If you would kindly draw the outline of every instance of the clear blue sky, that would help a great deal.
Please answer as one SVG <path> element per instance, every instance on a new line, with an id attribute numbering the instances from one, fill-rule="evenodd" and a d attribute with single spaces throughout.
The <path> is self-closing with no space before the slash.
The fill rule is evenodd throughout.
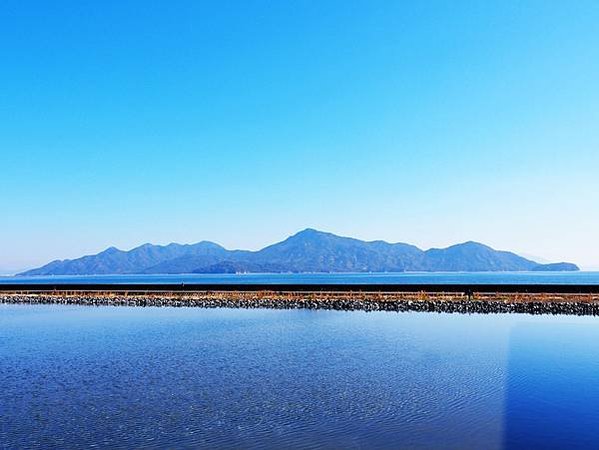
<path id="1" fill-rule="evenodd" d="M 570 260 L 587 267 L 599 267 L 599 1 L 342 1 L 86 2 L 7 0 L 0 4 L 0 201 L 0 270 L 9 271 L 98 251 L 111 245 L 127 249 L 146 242 L 161 243 L 212 240 L 231 248 L 258 248 L 308 226 L 360 238 L 410 242 L 425 248 L 472 240 L 552 260 Z"/>

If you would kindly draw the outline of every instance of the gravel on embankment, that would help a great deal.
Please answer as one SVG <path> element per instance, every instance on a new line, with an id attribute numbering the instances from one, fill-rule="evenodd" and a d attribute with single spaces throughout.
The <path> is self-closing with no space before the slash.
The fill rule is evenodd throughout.
<path id="1" fill-rule="evenodd" d="M 260 292 L 232 292 L 210 291 L 208 292 L 178 293 L 161 292 L 143 293 L 80 292 L 53 292 L 49 293 L 17 292 L 0 294 L 0 304 L 24 304 L 45 305 L 50 304 L 96 306 L 163 307 L 239 308 L 304 309 L 315 309 L 349 311 L 389 311 L 402 312 L 407 311 L 476 314 L 507 313 L 540 314 L 599 315 L 599 295 L 585 294 L 475 294 L 471 297 L 457 293 L 369 293 L 355 292 L 281 293 L 268 291 Z"/>

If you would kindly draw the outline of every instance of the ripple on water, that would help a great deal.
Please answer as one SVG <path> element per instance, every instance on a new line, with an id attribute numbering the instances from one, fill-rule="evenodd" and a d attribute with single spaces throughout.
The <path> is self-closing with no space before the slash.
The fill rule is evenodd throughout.
<path id="1" fill-rule="evenodd" d="M 8 448 L 130 448 L 134 447 L 309 448 L 325 447 L 346 448 L 444 447 L 497 448 L 503 443 L 509 333 L 514 316 L 473 316 L 315 311 L 199 310 L 113 308 L 5 307 L 0 315 L 1 373 L 0 441 Z"/>

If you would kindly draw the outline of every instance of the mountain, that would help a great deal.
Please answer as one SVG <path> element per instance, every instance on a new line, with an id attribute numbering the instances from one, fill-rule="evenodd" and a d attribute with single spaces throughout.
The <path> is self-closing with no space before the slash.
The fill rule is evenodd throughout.
<path id="1" fill-rule="evenodd" d="M 495 250 L 488 246 L 478 243 L 470 241 L 443 249 L 430 249 L 425 252 L 426 270 L 461 271 L 528 271 L 538 266 L 539 264 L 510 252 L 500 251 Z"/>
<path id="2" fill-rule="evenodd" d="M 151 269 L 168 261 L 177 262 L 180 258 L 196 260 L 198 265 L 210 265 L 222 260 L 230 252 L 217 244 L 210 242 L 205 241 L 190 245 L 171 244 L 164 246 L 145 244 L 129 251 L 123 251 L 112 247 L 98 254 L 86 256 L 72 260 L 54 261 L 40 268 L 27 271 L 20 275 L 79 275 L 102 274 L 120 274 L 143 273 L 147 270 L 151 273 L 160 273 Z M 183 273 L 187 271 L 173 272 L 165 265 L 163 273 Z"/>
<path id="3" fill-rule="evenodd" d="M 564 262 L 558 262 L 560 263 L 538 264 L 530 270 L 534 271 L 576 271 L 581 270 L 575 264 Z"/>
<path id="4" fill-rule="evenodd" d="M 256 273 L 281 273 L 288 272 L 285 267 L 274 264 L 264 264 L 246 261 L 235 261 L 227 260 L 212 265 L 198 268 L 193 271 L 193 273 L 216 274 Z"/>
<path id="5" fill-rule="evenodd" d="M 576 265 L 568 263 L 540 264 L 511 252 L 499 251 L 477 242 L 468 242 L 441 249 L 431 249 L 424 251 L 415 246 L 403 243 L 390 243 L 383 241 L 365 241 L 310 229 L 306 229 L 278 243 L 266 247 L 258 251 L 230 250 L 212 242 L 204 241 L 191 245 L 171 244 L 164 246 L 145 244 L 126 252 L 112 247 L 100 253 L 72 260 L 54 261 L 42 267 L 24 272 L 19 275 L 68 275 L 213 273 L 324 272 L 383 272 L 428 271 L 542 271 L 580 270 Z"/>
<path id="6" fill-rule="evenodd" d="M 286 267 L 292 272 L 399 272 L 421 268 L 422 251 L 416 247 L 406 244 L 392 244 L 382 241 L 365 242 L 360 240 L 340 236 L 311 229 L 307 229 L 279 243 L 267 247 L 257 252 L 254 257 L 256 262 L 275 264 Z"/>

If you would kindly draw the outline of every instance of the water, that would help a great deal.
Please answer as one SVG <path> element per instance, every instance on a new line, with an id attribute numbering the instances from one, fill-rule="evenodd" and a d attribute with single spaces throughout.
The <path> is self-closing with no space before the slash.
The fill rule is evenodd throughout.
<path id="1" fill-rule="evenodd" d="M 415 313 L 369 313 L 359 312 L 149 308 L 101 308 L 54 306 L 14 306 L 0 305 L 0 448 L 294 448 L 597 448 L 599 444 L 599 379 L 599 321 L 594 317 L 495 315 L 454 315 Z"/>
<path id="2" fill-rule="evenodd" d="M 47 284 L 62 283 L 224 283 L 256 283 L 273 284 L 282 283 L 315 284 L 333 283 L 342 284 L 358 284 L 362 283 L 375 284 L 432 284 L 436 283 L 441 284 L 599 284 L 599 272 L 457 272 L 436 273 L 410 272 L 408 273 L 345 273 L 323 274 L 217 274 L 149 275 L 106 275 L 84 276 L 49 276 L 27 277 L 0 277 L 0 283 L 43 283 Z"/>

